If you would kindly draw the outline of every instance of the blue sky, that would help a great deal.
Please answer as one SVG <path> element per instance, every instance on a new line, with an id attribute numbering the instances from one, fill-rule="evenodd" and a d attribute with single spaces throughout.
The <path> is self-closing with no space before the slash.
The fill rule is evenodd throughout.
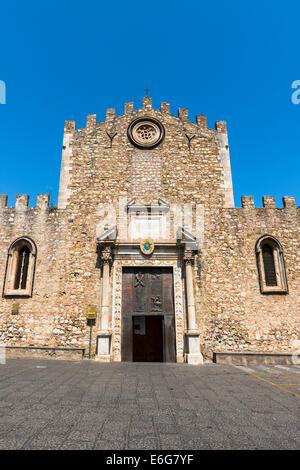
<path id="1" fill-rule="evenodd" d="M 275 195 L 277 206 L 282 207 L 281 197 L 287 195 L 295 195 L 297 207 L 300 205 L 300 106 L 292 103 L 292 82 L 300 79 L 299 40 L 300 3 L 295 1 L 282 2 L 276 1 L 180 1 L 174 0 L 143 2 L 134 0 L 109 2 L 95 1 L 76 2 L 68 1 L 2 3 L 0 36 L 1 44 L 0 79 L 6 83 L 6 105 L 0 105 L 0 193 L 9 194 L 9 205 L 14 205 L 16 193 L 30 193 L 30 205 L 36 205 L 36 193 L 47 192 L 51 189 L 54 204 L 57 200 L 64 119 L 76 120 L 77 127 L 85 127 L 86 115 L 96 113 L 99 121 L 105 119 L 105 107 L 115 107 L 118 114 L 123 113 L 124 101 L 135 101 L 135 107 L 140 107 L 145 87 L 150 87 L 154 107 L 159 107 L 160 101 L 170 101 L 172 114 L 177 114 L 177 107 L 188 107 L 190 119 L 194 120 L 196 114 L 207 114 L 209 127 L 214 127 L 215 120 L 227 120 L 236 206 L 240 204 L 240 196 L 253 194 L 256 205 L 261 206 L 262 195 Z"/>

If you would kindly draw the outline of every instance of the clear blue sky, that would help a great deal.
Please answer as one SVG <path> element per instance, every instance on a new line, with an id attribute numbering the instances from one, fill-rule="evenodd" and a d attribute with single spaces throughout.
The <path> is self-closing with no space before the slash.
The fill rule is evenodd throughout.
<path id="1" fill-rule="evenodd" d="M 6 104 L 0 106 L 0 193 L 9 194 L 9 205 L 14 205 L 16 193 L 30 193 L 30 205 L 36 205 L 36 194 L 52 188 L 53 202 L 57 200 L 64 119 L 76 120 L 77 127 L 85 127 L 86 115 L 96 113 L 99 121 L 105 119 L 105 107 L 115 107 L 118 114 L 123 113 L 123 102 L 134 101 L 139 108 L 146 86 L 150 88 L 154 107 L 159 107 L 160 101 L 171 101 L 171 113 L 176 114 L 178 106 L 189 108 L 189 117 L 194 120 L 196 114 L 207 114 L 209 127 L 214 127 L 215 120 L 227 120 L 236 206 L 240 204 L 240 195 L 254 194 L 255 204 L 261 206 L 261 195 L 274 195 L 279 207 L 283 195 L 296 195 L 296 206 L 300 205 L 300 105 L 291 104 L 292 82 L 300 79 L 300 1 L 294 1 L 184 1 L 173 0 L 144 2 L 133 0 L 108 2 L 87 0 L 83 2 L 72 1 L 32 2 L 2 2 L 0 35 L 1 45 L 0 80 L 5 81 L 7 89 Z"/>

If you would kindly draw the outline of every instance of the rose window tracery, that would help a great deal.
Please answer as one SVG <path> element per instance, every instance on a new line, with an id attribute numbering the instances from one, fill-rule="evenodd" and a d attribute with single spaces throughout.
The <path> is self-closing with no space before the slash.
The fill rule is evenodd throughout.
<path id="1" fill-rule="evenodd" d="M 143 141 L 151 141 L 156 138 L 157 130 L 154 126 L 147 124 L 143 124 L 137 128 L 136 133 L 139 139 Z"/>

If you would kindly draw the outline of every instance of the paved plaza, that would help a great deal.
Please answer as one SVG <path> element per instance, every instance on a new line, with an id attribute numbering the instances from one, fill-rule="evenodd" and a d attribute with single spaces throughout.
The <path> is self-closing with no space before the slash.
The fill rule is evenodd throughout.
<path id="1" fill-rule="evenodd" d="M 152 363 L 114 363 L 106 364 L 89 361 L 67 361 L 35 359 L 8 359 L 6 365 L 0 365 L 0 449 L 164 449 L 168 450 L 203 449 L 298 449 L 300 445 L 300 366 L 259 366 L 239 367 L 227 365 L 206 364 L 202 366 Z"/>

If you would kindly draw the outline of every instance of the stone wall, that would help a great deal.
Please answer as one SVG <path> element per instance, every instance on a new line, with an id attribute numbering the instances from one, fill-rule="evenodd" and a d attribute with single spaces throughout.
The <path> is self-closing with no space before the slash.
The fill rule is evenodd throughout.
<path id="1" fill-rule="evenodd" d="M 33 346 L 88 347 L 88 328 L 86 324 L 86 305 L 99 300 L 100 283 L 99 269 L 95 269 L 95 259 L 89 263 L 76 263 L 71 253 L 76 253 L 79 245 L 79 240 L 73 238 L 72 220 L 64 212 L 52 207 L 48 207 L 48 195 L 39 195 L 37 207 L 28 207 L 28 195 L 18 195 L 15 207 L 0 207 L 0 270 L 1 288 L 4 282 L 7 260 L 7 253 L 12 242 L 19 237 L 27 236 L 34 240 L 37 247 L 37 253 L 32 297 L 27 298 L 16 298 L 2 297 L 0 311 L 0 341 L 8 345 Z M 85 290 L 86 281 L 91 274 L 88 270 L 92 271 L 94 277 L 93 286 Z M 13 308 L 18 304 L 18 314 L 13 314 Z M 81 240 L 85 238 L 82 233 Z"/>
<path id="2" fill-rule="evenodd" d="M 211 355 L 211 351 L 233 351 L 286 352 L 295 349 L 293 342 L 300 339 L 300 208 L 293 207 L 275 208 L 257 208 L 253 205 L 240 208 L 222 209 L 205 215 L 205 244 L 198 258 L 197 308 L 202 337 L 202 345 L 206 354 Z M 288 285 L 288 294 L 261 294 L 260 290 L 255 250 L 256 241 L 265 233 L 274 237 L 282 244 Z"/>
<path id="3" fill-rule="evenodd" d="M 140 204 L 156 204 L 159 197 L 171 205 L 191 204 L 200 208 L 198 224 L 193 223 L 189 228 L 201 243 L 194 270 L 198 322 L 201 333 L 201 344 L 205 354 L 211 356 L 213 350 L 252 351 L 289 351 L 292 340 L 300 338 L 299 311 L 299 243 L 300 214 L 292 199 L 285 199 L 285 209 L 274 208 L 274 199 L 264 198 L 264 208 L 254 208 L 252 199 L 244 196 L 242 208 L 234 208 L 227 132 L 225 121 L 217 121 L 214 130 L 207 127 L 206 116 L 198 115 L 195 123 L 188 120 L 188 110 L 180 107 L 177 117 L 171 114 L 169 103 L 162 103 L 160 110 L 152 109 L 151 98 L 144 98 L 142 107 L 134 111 L 133 103 L 125 103 L 125 114 L 117 117 L 113 108 L 108 108 L 105 121 L 97 122 L 97 115 L 88 115 L 86 128 L 76 129 L 75 121 L 66 121 L 63 148 L 58 208 L 49 207 L 47 196 L 39 195 L 36 207 L 28 207 L 28 196 L 18 195 L 15 207 L 7 207 L 5 195 L 0 198 L 0 284 L 4 282 L 8 250 L 12 242 L 20 236 L 29 236 L 37 245 L 37 256 L 33 295 L 29 298 L 12 298 L 2 297 L 0 305 L 0 340 L 10 345 L 73 347 L 88 348 L 89 334 L 86 318 L 88 305 L 97 305 L 98 318 L 93 333 L 92 345 L 94 354 L 101 302 L 101 268 L 97 253 L 97 237 L 103 232 L 106 225 L 112 226 L 120 215 L 126 226 L 125 204 L 133 198 Z M 260 294 L 254 246 L 258 238 L 266 233 L 276 237 L 283 246 L 289 290 L 288 295 L 264 295 Z M 134 119 L 146 116 L 162 121 L 165 130 L 165 139 L 155 150 L 140 150 L 133 147 L 127 136 L 127 128 Z M 14 303 L 19 303 L 19 314 L 12 315 Z M 174 230 L 168 240 L 175 242 Z"/>

